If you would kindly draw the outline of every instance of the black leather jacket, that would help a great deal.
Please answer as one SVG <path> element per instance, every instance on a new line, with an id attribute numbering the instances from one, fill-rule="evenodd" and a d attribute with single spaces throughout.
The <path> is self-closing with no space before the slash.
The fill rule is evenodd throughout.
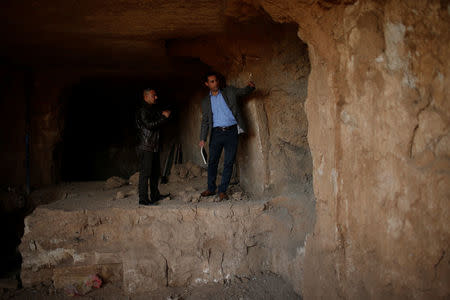
<path id="1" fill-rule="evenodd" d="M 158 152 L 160 151 L 160 126 L 168 120 L 156 106 L 144 102 L 142 106 L 137 110 L 136 115 L 136 123 L 138 131 L 138 149 L 143 151 Z"/>

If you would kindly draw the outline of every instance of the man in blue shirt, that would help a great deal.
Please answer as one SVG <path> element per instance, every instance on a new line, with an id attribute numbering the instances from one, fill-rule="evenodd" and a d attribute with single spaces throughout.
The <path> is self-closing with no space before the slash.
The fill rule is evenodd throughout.
<path id="1" fill-rule="evenodd" d="M 247 87 L 241 89 L 231 86 L 221 89 L 219 87 L 218 73 L 212 72 L 205 75 L 205 84 L 210 90 L 209 95 L 202 100 L 202 117 L 200 139 L 199 147 L 203 147 L 207 141 L 208 132 L 210 132 L 209 157 L 208 164 L 208 189 L 201 193 L 202 196 L 213 196 L 216 192 L 216 181 L 218 165 L 222 151 L 223 149 L 225 154 L 224 161 L 224 166 L 221 183 L 218 189 L 220 200 L 229 199 L 226 193 L 231 177 L 236 155 L 238 143 L 238 132 L 245 132 L 245 126 L 242 117 L 241 111 L 237 101 L 239 97 L 246 96 L 255 90 L 255 83 L 249 82 Z"/>

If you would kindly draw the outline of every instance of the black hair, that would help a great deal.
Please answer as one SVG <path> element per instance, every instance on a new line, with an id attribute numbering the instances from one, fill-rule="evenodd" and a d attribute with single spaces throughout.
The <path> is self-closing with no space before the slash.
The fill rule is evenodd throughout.
<path id="1" fill-rule="evenodd" d="M 144 94 L 150 92 L 152 90 L 157 91 L 155 89 L 150 87 L 151 88 L 145 88 L 143 91 Z"/>
<path id="2" fill-rule="evenodd" d="M 217 72 L 213 71 L 210 71 L 206 73 L 203 78 L 204 80 L 204 82 L 208 82 L 208 77 L 212 76 L 216 76 L 216 79 L 219 79 L 219 74 Z"/>

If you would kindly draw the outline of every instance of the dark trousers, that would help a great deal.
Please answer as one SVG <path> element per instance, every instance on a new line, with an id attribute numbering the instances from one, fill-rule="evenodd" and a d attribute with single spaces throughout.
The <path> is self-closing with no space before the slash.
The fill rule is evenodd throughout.
<path id="1" fill-rule="evenodd" d="M 221 183 L 218 189 L 218 193 L 226 192 L 232 175 L 233 167 L 235 161 L 238 143 L 238 136 L 237 125 L 232 128 L 224 131 L 219 128 L 213 128 L 212 131 L 209 149 L 208 174 L 208 190 L 212 192 L 216 192 L 216 183 L 217 171 L 220 158 L 223 148 L 225 153 L 224 160 L 224 166 Z"/>
<path id="2" fill-rule="evenodd" d="M 139 150 L 138 153 L 138 157 L 140 165 L 139 181 L 138 190 L 139 196 L 139 200 L 144 202 L 149 200 L 148 193 L 148 182 L 150 179 L 150 201 L 158 201 L 159 196 L 158 183 L 160 175 L 160 157 L 159 152 L 151 152 Z"/>

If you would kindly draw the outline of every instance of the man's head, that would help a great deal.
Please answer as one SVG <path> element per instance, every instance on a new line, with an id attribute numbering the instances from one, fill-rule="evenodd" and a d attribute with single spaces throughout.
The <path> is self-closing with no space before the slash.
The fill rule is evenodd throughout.
<path id="1" fill-rule="evenodd" d="M 148 88 L 143 91 L 144 101 L 148 103 L 149 104 L 155 104 L 157 99 L 158 99 L 157 95 L 155 90 L 150 88 Z"/>
<path id="2" fill-rule="evenodd" d="M 209 72 L 205 75 L 204 79 L 205 81 L 205 85 L 213 92 L 217 92 L 219 88 L 219 83 L 218 74 L 215 72 Z"/>

